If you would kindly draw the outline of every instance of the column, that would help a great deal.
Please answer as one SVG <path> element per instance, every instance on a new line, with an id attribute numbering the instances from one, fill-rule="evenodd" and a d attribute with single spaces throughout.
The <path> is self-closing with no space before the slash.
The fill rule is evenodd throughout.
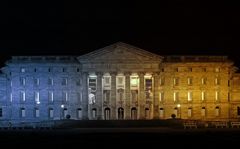
<path id="1" fill-rule="evenodd" d="M 125 110 L 124 114 L 125 114 L 124 118 L 127 119 L 131 119 L 130 113 L 131 115 L 130 110 L 130 74 L 131 73 L 127 72 L 125 74 L 125 89 L 126 89 L 125 93 L 126 97 L 125 95 L 126 99 L 125 105 L 124 112 Z"/>
<path id="2" fill-rule="evenodd" d="M 154 84 L 154 88 L 153 95 L 154 93 L 153 98 L 153 118 L 155 119 L 159 119 L 159 73 L 155 73 L 153 74 Z"/>
<path id="3" fill-rule="evenodd" d="M 111 78 L 111 94 L 110 92 L 111 97 L 110 101 L 111 105 L 111 110 L 110 108 L 111 112 L 110 110 L 111 118 L 112 120 L 117 119 L 116 116 L 116 111 L 117 111 L 116 107 L 117 109 L 116 104 L 116 74 L 117 74 L 116 72 L 112 72 L 111 74 L 110 72 Z"/>
<path id="4" fill-rule="evenodd" d="M 82 82 L 83 89 L 82 96 L 82 116 L 83 120 L 87 120 L 88 118 L 88 74 L 87 72 L 83 72 L 82 79 L 83 79 Z"/>
<path id="5" fill-rule="evenodd" d="M 140 84 L 139 84 L 140 86 L 139 91 L 140 89 L 139 103 L 139 107 L 138 111 L 139 115 L 139 119 L 145 119 L 145 100 L 144 85 L 144 77 L 145 73 L 141 72 L 137 75 L 139 75 Z"/>
<path id="6" fill-rule="evenodd" d="M 97 119 L 100 120 L 104 119 L 103 118 L 103 114 L 102 116 L 103 112 L 102 112 L 103 110 L 103 104 L 102 100 L 103 102 L 103 98 L 102 83 L 102 78 L 103 74 L 101 72 L 97 72 L 97 84 L 96 99 L 97 115 Z"/>

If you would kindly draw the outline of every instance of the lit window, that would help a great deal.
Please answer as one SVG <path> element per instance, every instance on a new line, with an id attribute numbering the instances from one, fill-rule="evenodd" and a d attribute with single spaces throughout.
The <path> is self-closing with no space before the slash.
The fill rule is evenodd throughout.
<path id="1" fill-rule="evenodd" d="M 174 102 L 177 102 L 179 97 L 179 93 L 178 92 L 174 92 Z"/>
<path id="2" fill-rule="evenodd" d="M 215 78 L 215 85 L 220 85 L 220 79 L 219 78 Z"/>
<path id="3" fill-rule="evenodd" d="M 219 99 L 219 91 L 216 91 L 215 94 L 215 100 L 218 101 Z"/>
<path id="4" fill-rule="evenodd" d="M 38 90 L 37 92 L 34 93 L 35 98 L 34 96 L 35 100 L 35 101 L 38 105 L 40 103 L 39 94 Z"/>
<path id="5" fill-rule="evenodd" d="M 205 99 L 205 91 L 202 91 L 201 94 L 201 100 L 204 101 Z"/>
<path id="6" fill-rule="evenodd" d="M 192 91 L 189 91 L 188 94 L 188 100 L 189 102 L 192 101 Z"/>
<path id="7" fill-rule="evenodd" d="M 53 118 L 54 112 L 54 111 L 51 107 L 49 110 L 49 118 Z"/>
<path id="8" fill-rule="evenodd" d="M 131 80 L 131 86 L 137 86 L 138 85 L 138 81 L 137 77 L 132 77 Z"/>
<path id="9" fill-rule="evenodd" d="M 220 68 L 215 68 L 215 72 L 220 72 Z"/>

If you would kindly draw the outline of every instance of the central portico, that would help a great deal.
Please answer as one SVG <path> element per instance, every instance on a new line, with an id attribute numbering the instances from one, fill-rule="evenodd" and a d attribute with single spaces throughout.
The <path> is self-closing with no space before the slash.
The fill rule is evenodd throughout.
<path id="1" fill-rule="evenodd" d="M 79 57 L 78 59 L 82 67 L 82 85 L 83 87 L 82 91 L 83 101 L 82 108 L 83 119 L 91 119 L 89 120 L 100 119 L 110 120 L 119 119 L 148 119 L 159 118 L 159 79 L 161 67 L 162 57 L 130 45 L 120 42 L 90 53 Z"/>

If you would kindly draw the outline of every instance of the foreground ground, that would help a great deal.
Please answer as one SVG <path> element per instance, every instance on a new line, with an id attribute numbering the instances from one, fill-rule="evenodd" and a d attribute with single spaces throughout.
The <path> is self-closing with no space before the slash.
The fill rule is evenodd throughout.
<path id="1" fill-rule="evenodd" d="M 164 146 L 173 147 L 184 147 L 188 148 L 193 147 L 195 148 L 202 147 L 206 148 L 213 147 L 213 148 L 226 146 L 227 147 L 234 147 L 239 144 L 240 140 L 240 129 L 227 128 L 223 128 L 187 129 L 178 129 L 162 127 L 156 127 L 154 128 L 81 128 L 69 129 L 47 130 L 20 130 L 8 131 L 6 130 L 0 131 L 0 141 L 1 145 L 9 147 L 41 148 L 51 147 L 58 148 L 87 148 L 109 148 L 118 148 L 135 147 L 157 148 L 166 147 Z"/>

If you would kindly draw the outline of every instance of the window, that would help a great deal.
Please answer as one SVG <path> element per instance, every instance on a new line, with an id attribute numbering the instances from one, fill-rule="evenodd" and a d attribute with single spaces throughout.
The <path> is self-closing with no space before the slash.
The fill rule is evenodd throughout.
<path id="1" fill-rule="evenodd" d="M 37 72 L 37 68 L 34 68 L 34 72 Z"/>
<path id="2" fill-rule="evenodd" d="M 179 93 L 178 92 L 174 92 L 174 102 L 178 102 L 179 98 Z"/>
<path id="3" fill-rule="evenodd" d="M 131 77 L 131 81 L 129 82 L 131 82 L 131 86 L 138 86 L 138 78 L 136 77 Z M 146 79 L 146 84 L 148 84 L 147 80 L 149 79 Z M 149 84 L 150 84 L 150 83 L 149 82 Z"/>
<path id="4" fill-rule="evenodd" d="M 40 84 L 39 78 L 35 78 L 34 81 L 34 85 L 37 86 Z"/>
<path id="5" fill-rule="evenodd" d="M 220 108 L 217 106 L 215 109 L 215 116 L 219 116 L 220 114 Z"/>
<path id="6" fill-rule="evenodd" d="M 110 85 L 111 81 L 110 83 L 110 77 L 104 77 L 104 84 L 106 85 Z"/>
<path id="7" fill-rule="evenodd" d="M 220 68 L 215 68 L 215 72 L 220 72 Z"/>
<path id="8" fill-rule="evenodd" d="M 77 72 L 81 71 L 79 70 L 81 69 L 77 68 Z"/>
<path id="9" fill-rule="evenodd" d="M 165 79 L 164 78 L 160 78 L 160 85 L 164 85 Z"/>
<path id="10" fill-rule="evenodd" d="M 206 85 L 206 80 L 208 80 L 204 77 L 202 78 L 201 79 L 201 83 L 202 85 Z"/>
<path id="11" fill-rule="evenodd" d="M 164 68 L 163 69 L 162 67 L 161 72 L 164 72 Z"/>
<path id="12" fill-rule="evenodd" d="M 66 68 L 62 68 L 62 72 L 66 72 Z"/>
<path id="13" fill-rule="evenodd" d="M 237 110 L 237 116 L 240 116 L 240 107 L 238 105 Z"/>
<path id="14" fill-rule="evenodd" d="M 124 78 L 122 77 L 118 77 L 118 81 L 117 79 L 118 83 L 119 84 L 121 85 L 124 84 Z"/>
<path id="15" fill-rule="evenodd" d="M 230 80 L 228 80 L 228 87 L 230 87 Z"/>
<path id="16" fill-rule="evenodd" d="M 78 86 L 82 85 L 80 83 L 80 79 L 77 79 L 76 81 L 76 85 Z"/>
<path id="17" fill-rule="evenodd" d="M 174 71 L 177 72 L 180 70 L 178 68 L 174 68 Z"/>
<path id="18" fill-rule="evenodd" d="M 188 108 L 188 117 L 192 117 L 192 108 Z"/>
<path id="19" fill-rule="evenodd" d="M 202 107 L 201 112 L 201 116 L 204 117 L 206 116 L 206 111 L 205 107 Z"/>
<path id="20" fill-rule="evenodd" d="M 193 95 L 192 91 L 188 91 L 188 101 L 191 102 L 192 101 L 192 97 Z"/>
<path id="21" fill-rule="evenodd" d="M 77 112 L 78 119 L 82 119 L 82 110 L 83 109 L 79 108 L 78 107 Z"/>
<path id="22" fill-rule="evenodd" d="M 68 94 L 65 90 L 62 95 L 63 101 L 63 102 L 67 102 L 68 100 Z"/>
<path id="23" fill-rule="evenodd" d="M 230 92 L 228 92 L 228 98 L 227 98 L 229 103 L 230 100 L 230 95 L 231 97 Z"/>
<path id="24" fill-rule="evenodd" d="M 67 85 L 67 80 L 68 82 L 67 78 L 62 78 L 62 85 L 65 86 Z"/>
<path id="25" fill-rule="evenodd" d="M 14 101 L 13 100 L 13 96 L 11 92 L 10 94 L 10 102 Z"/>
<path id="26" fill-rule="evenodd" d="M 53 91 L 49 91 L 48 94 L 48 100 L 50 103 L 53 102 L 54 98 L 53 100 Z"/>
<path id="27" fill-rule="evenodd" d="M 173 84 L 176 86 L 179 85 L 179 78 L 174 78 L 173 80 Z"/>
<path id="28" fill-rule="evenodd" d="M 110 101 L 110 90 L 104 90 L 103 92 L 104 102 L 105 102 L 109 103 Z"/>
<path id="29" fill-rule="evenodd" d="M 188 70 L 188 72 L 192 72 L 192 68 L 189 67 Z"/>
<path id="30" fill-rule="evenodd" d="M 25 80 L 26 82 L 25 78 L 21 77 L 20 78 L 20 85 L 24 86 L 25 84 Z"/>
<path id="31" fill-rule="evenodd" d="M 136 120 L 137 118 L 137 110 L 134 106 L 132 109 L 131 107 L 131 118 L 132 120 Z"/>
<path id="32" fill-rule="evenodd" d="M 219 91 L 216 91 L 215 94 L 215 100 L 218 101 L 219 99 Z"/>
<path id="33" fill-rule="evenodd" d="M 188 79 L 188 85 L 192 85 L 192 78 L 190 76 Z"/>
<path id="34" fill-rule="evenodd" d="M 160 108 L 160 114 L 159 112 L 160 116 L 159 114 L 160 118 L 164 118 L 164 109 L 162 108 Z"/>
<path id="35" fill-rule="evenodd" d="M 52 78 L 48 78 L 48 85 L 53 85 L 53 79 Z"/>
<path id="36" fill-rule="evenodd" d="M 220 85 L 220 79 L 216 77 L 215 80 L 215 85 Z"/>
<path id="37" fill-rule="evenodd" d="M 164 100 L 164 92 L 160 92 L 159 99 L 160 102 L 163 102 Z"/>
<path id="38" fill-rule="evenodd" d="M 20 111 L 21 112 L 20 115 L 22 118 L 25 118 L 26 114 L 25 112 L 25 108 L 21 108 Z"/>
<path id="39" fill-rule="evenodd" d="M 206 68 L 202 68 L 202 71 L 205 72 L 208 70 Z"/>
<path id="40" fill-rule="evenodd" d="M 204 101 L 205 101 L 205 95 L 206 97 L 205 92 L 206 91 L 202 91 L 201 94 L 201 100 Z"/>
<path id="41" fill-rule="evenodd" d="M 35 108 L 35 117 L 38 118 L 40 114 L 39 109 L 37 108 Z"/>
<path id="42" fill-rule="evenodd" d="M 174 109 L 173 115 L 174 113 L 177 118 L 178 115 L 178 108 L 176 106 Z"/>
<path id="43" fill-rule="evenodd" d="M 96 117 L 96 108 L 93 108 L 92 111 L 92 118 L 95 119 Z"/>
<path id="44" fill-rule="evenodd" d="M 149 108 L 145 108 L 145 117 L 146 119 L 150 119 L 150 112 Z"/>
<path id="45" fill-rule="evenodd" d="M 20 91 L 20 99 L 23 103 L 25 100 L 25 91 Z"/>
<path id="46" fill-rule="evenodd" d="M 96 92 L 97 83 L 97 79 L 95 78 L 89 78 L 89 84 L 90 92 Z"/>
<path id="47" fill-rule="evenodd" d="M 20 70 L 21 73 L 24 73 L 26 71 L 24 67 L 21 67 Z"/>
<path id="48" fill-rule="evenodd" d="M 0 117 L 3 117 L 3 111 L 1 107 L 0 110 Z"/>
<path id="49" fill-rule="evenodd" d="M 48 68 L 48 72 L 51 72 L 51 68 Z"/>
<path id="50" fill-rule="evenodd" d="M 34 94 L 35 101 L 38 105 L 40 103 L 39 94 L 39 92 L 37 90 Z"/>
<path id="51" fill-rule="evenodd" d="M 67 108 L 64 108 L 63 111 L 63 117 L 64 119 L 67 118 L 68 112 Z"/>
<path id="52" fill-rule="evenodd" d="M 49 118 L 53 118 L 54 114 L 54 112 L 53 108 L 49 108 Z"/>

